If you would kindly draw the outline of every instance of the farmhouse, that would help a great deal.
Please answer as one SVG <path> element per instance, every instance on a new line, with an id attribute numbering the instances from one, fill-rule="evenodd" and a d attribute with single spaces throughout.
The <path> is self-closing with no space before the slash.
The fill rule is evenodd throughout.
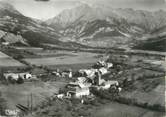
<path id="1" fill-rule="evenodd" d="M 70 82 L 67 86 L 67 96 L 70 97 L 74 97 L 79 98 L 83 96 L 87 96 L 90 95 L 89 85 L 79 83 L 73 82 L 71 84 Z"/>
<path id="2" fill-rule="evenodd" d="M 52 74 L 58 77 L 61 77 L 60 73 L 56 71 L 53 71 Z"/>
<path id="3" fill-rule="evenodd" d="M 23 79 L 28 79 L 32 78 L 32 75 L 29 73 L 20 73 L 18 74 L 20 78 L 21 77 Z"/>
<path id="4" fill-rule="evenodd" d="M 12 73 L 4 73 L 3 75 L 6 80 L 12 79 L 17 80 L 18 80 L 19 76 L 18 74 Z"/>
<path id="5" fill-rule="evenodd" d="M 100 73 L 103 75 L 108 73 L 108 70 L 104 67 L 103 67 L 99 69 Z"/>
<path id="6" fill-rule="evenodd" d="M 107 70 L 108 69 L 109 69 L 113 67 L 113 64 L 111 63 L 106 63 Z"/>
<path id="7" fill-rule="evenodd" d="M 105 90 L 110 88 L 111 86 L 116 85 L 114 86 L 119 86 L 119 83 L 116 81 L 106 81 L 102 83 L 100 87 L 100 89 L 105 89 Z"/>
<path id="8" fill-rule="evenodd" d="M 113 64 L 105 61 L 101 61 L 101 60 L 97 62 L 97 65 L 101 67 L 104 67 L 108 69 L 114 66 L 113 65 Z"/>
<path id="9" fill-rule="evenodd" d="M 21 79 L 27 80 L 32 78 L 32 75 L 29 73 L 4 73 L 4 77 L 7 81 L 9 78 L 16 80 L 18 80 L 18 78 L 23 78 Z"/>
<path id="10" fill-rule="evenodd" d="M 95 72 L 99 71 L 96 69 L 82 69 L 78 71 L 80 72 L 78 73 L 80 73 L 84 75 L 85 73 L 86 77 L 91 78 L 95 76 Z"/>
<path id="11" fill-rule="evenodd" d="M 97 65 L 99 65 L 103 67 L 107 65 L 106 64 L 105 61 L 99 60 L 97 63 Z"/>

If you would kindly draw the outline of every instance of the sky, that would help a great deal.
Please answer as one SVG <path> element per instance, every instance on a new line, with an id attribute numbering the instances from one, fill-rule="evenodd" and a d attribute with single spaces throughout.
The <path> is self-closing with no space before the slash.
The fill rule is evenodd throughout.
<path id="1" fill-rule="evenodd" d="M 65 9 L 70 9 L 77 6 L 82 4 L 83 3 L 89 4 L 90 5 L 97 4 L 106 5 L 117 8 L 130 8 L 143 10 L 147 10 L 152 11 L 161 9 L 166 10 L 166 0 L 0 0 L 1 1 L 9 2 L 10 3 L 19 11 L 26 16 L 42 20 L 45 20 L 53 17 L 57 15 L 62 11 Z"/>

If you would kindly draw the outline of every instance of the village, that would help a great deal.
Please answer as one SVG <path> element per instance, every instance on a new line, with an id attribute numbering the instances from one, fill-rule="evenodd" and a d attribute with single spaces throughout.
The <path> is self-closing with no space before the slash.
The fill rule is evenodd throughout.
<path id="1" fill-rule="evenodd" d="M 62 79 L 65 79 L 69 82 L 61 89 L 60 87 L 59 91 L 49 98 L 52 99 L 52 100 L 56 98 L 59 99 L 79 99 L 80 101 L 80 103 L 84 103 L 84 100 L 89 100 L 87 99 L 95 98 L 95 96 L 92 92 L 92 90 L 110 90 L 108 89 L 114 90 L 117 94 L 121 92 L 122 88 L 120 86 L 118 81 L 114 80 L 104 80 L 102 77 L 103 75 L 110 74 L 113 67 L 113 63 L 109 62 L 106 62 L 106 60 L 101 59 L 98 61 L 88 69 L 79 69 L 78 71 L 74 71 L 73 73 L 72 69 L 65 70 L 61 71 L 62 70 L 56 69 L 55 71 L 51 71 L 47 74 L 51 74 L 54 77 Z M 40 82 L 41 79 L 39 78 L 43 76 L 43 74 L 39 74 L 37 75 L 27 71 L 25 72 L 18 72 L 6 71 L 8 72 L 3 72 L 3 75 L 1 75 L 1 82 L 2 80 L 4 84 L 9 85 L 18 85 L 23 84 L 27 82 Z M 19 115 L 20 117 L 20 113 L 24 115 L 27 114 L 33 110 L 31 109 L 30 109 L 24 105 L 17 104 L 16 106 L 18 110 L 17 111 L 14 115 Z"/>
<path id="2" fill-rule="evenodd" d="M 152 101 L 162 97 L 161 90 L 165 89 L 162 84 L 165 73 L 164 67 L 160 66 L 160 61 L 164 61 L 166 59 L 161 55 L 157 55 L 154 53 L 138 53 L 125 51 L 125 52 L 114 51 L 116 52 L 109 51 L 101 53 L 90 52 L 58 50 L 52 49 L 52 50 L 40 48 L 14 47 L 3 46 L 2 51 L 9 55 L 20 63 L 26 66 L 2 67 L 0 72 L 1 74 L 1 87 L 2 96 L 11 95 L 16 98 L 6 98 L 8 106 L 7 109 L 12 106 L 11 110 L 18 110 L 15 115 L 32 117 L 32 115 L 37 117 L 38 113 L 42 113 L 42 115 L 47 117 L 46 111 L 51 112 L 53 106 L 56 111 L 54 112 L 66 116 L 54 105 L 62 106 L 64 109 L 69 106 L 68 103 L 71 103 L 71 110 L 63 110 L 64 112 L 75 113 L 77 117 L 80 112 L 74 111 L 72 109 L 77 108 L 85 108 L 89 109 L 88 113 L 93 115 L 93 111 L 98 103 L 102 108 L 105 104 L 116 105 L 120 105 L 115 109 L 112 105 L 111 108 L 118 110 L 123 103 L 126 107 L 126 109 L 130 108 L 137 109 L 137 108 L 146 109 L 142 112 L 149 110 L 153 115 L 153 110 L 162 112 L 158 114 L 163 114 L 164 109 L 163 100 L 157 101 Z M 133 94 L 136 91 L 147 98 L 142 98 Z M 81 116 L 92 117 L 81 112 Z M 154 99 L 152 99 L 153 95 L 160 94 Z M 150 61 L 144 60 L 145 57 L 152 60 Z M 45 107 L 49 107 L 50 104 L 50 110 L 45 109 Z M 2 53 L 2 57 L 8 57 Z M 156 89 L 158 92 L 152 94 Z M 141 111 L 136 114 L 140 115 Z M 44 108 L 44 112 L 42 112 L 42 108 Z M 118 115 L 119 117 L 123 117 L 122 115 Z M 150 103 L 147 99 L 151 100 Z M 23 97 L 19 97 L 20 94 Z M 10 103 L 14 101 L 14 104 Z M 125 111 L 120 113 L 126 113 Z M 59 105 L 60 103 L 64 104 Z"/>
<path id="3" fill-rule="evenodd" d="M 102 89 L 103 90 L 107 90 L 110 88 L 114 88 L 119 92 L 123 89 L 119 87 L 119 85 L 118 81 L 110 80 L 107 81 L 101 78 L 103 74 L 104 75 L 110 73 L 113 66 L 113 64 L 102 60 L 99 60 L 97 63 L 92 66 L 92 68 L 88 69 L 81 69 L 77 71 L 74 73 L 72 71 L 71 69 L 61 72 L 58 68 L 56 71 L 52 71 L 52 74 L 56 76 L 54 77 L 67 78 L 72 79 L 74 74 L 74 78 L 75 77 L 74 81 L 70 82 L 66 85 L 64 90 L 67 92 L 60 94 L 55 95 L 59 98 L 67 97 L 70 98 L 74 97 L 79 98 L 83 97 L 88 96 L 91 94 L 90 90 L 91 88 L 95 88 L 98 90 Z M 36 81 L 38 80 L 37 76 L 27 72 L 25 73 L 12 73 L 8 72 L 10 73 L 5 73 L 3 74 L 4 80 L 8 83 L 10 83 L 15 84 L 15 83 L 19 84 L 23 83 L 27 81 Z"/>
<path id="4" fill-rule="evenodd" d="M 109 88 L 113 88 L 113 87 L 119 92 L 123 89 L 119 87 L 119 85 L 118 81 L 105 81 L 105 80 L 101 78 L 101 76 L 106 74 L 110 72 L 110 68 L 114 66 L 113 65 L 112 63 L 107 63 L 104 61 L 99 61 L 98 63 L 97 61 L 96 67 L 98 67 L 98 69 L 90 68 L 92 69 L 82 69 L 78 71 L 78 76 L 81 76 L 77 78 L 74 82 L 68 82 L 70 83 L 66 85 L 65 93 L 63 94 L 57 94 L 57 96 L 58 98 L 69 97 L 69 98 L 74 97 L 79 98 L 83 97 L 88 96 L 91 94 L 90 89 L 92 88 L 96 88 L 98 90 L 102 89 L 103 90 L 108 90 Z M 68 77 L 71 78 L 71 73 L 70 71 Z"/>

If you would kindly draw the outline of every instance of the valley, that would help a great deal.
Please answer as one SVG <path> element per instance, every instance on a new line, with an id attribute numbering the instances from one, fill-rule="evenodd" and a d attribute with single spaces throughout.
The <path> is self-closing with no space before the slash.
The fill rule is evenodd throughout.
<path id="1" fill-rule="evenodd" d="M 35 46 L 40 47 L 44 44 L 51 44 L 55 46 L 65 48 L 63 47 L 75 49 L 82 47 L 87 48 L 87 47 L 106 48 L 114 48 L 123 47 L 124 49 L 128 48 L 132 48 L 148 50 L 159 51 L 165 51 L 165 29 L 166 21 L 165 17 L 166 15 L 165 11 L 160 10 L 160 11 L 153 12 L 137 10 L 129 9 L 114 9 L 109 7 L 91 6 L 84 4 L 77 7 L 69 10 L 65 10 L 55 17 L 51 19 L 46 20 L 45 22 L 37 20 L 34 20 L 30 18 L 25 16 L 18 11 L 11 5 L 1 2 L 0 27 L 0 32 L 1 44 L 6 42 L 11 45 L 22 46 Z"/>
<path id="2" fill-rule="evenodd" d="M 106 6 L 82 4 L 73 8 L 64 10 L 54 17 L 43 21 L 28 17 L 21 13 L 12 5 L 8 3 L 0 1 L 0 89 L 0 115 L 7 117 L 6 110 L 18 110 L 15 116 L 22 117 L 109 117 L 165 117 L 165 101 L 166 59 L 166 13 L 164 10 L 152 11 L 137 10 L 129 8 L 113 8 Z"/>

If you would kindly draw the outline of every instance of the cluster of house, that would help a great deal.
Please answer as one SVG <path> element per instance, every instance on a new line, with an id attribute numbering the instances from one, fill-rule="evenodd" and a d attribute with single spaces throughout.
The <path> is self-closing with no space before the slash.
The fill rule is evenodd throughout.
<path id="1" fill-rule="evenodd" d="M 3 74 L 4 78 L 6 81 L 13 80 L 17 81 L 19 79 L 26 80 L 37 79 L 36 75 L 32 75 L 32 74 L 27 72 L 25 73 L 12 73 L 8 72 L 10 73 L 5 73 Z"/>
<path id="2" fill-rule="evenodd" d="M 78 75 L 76 80 L 73 82 L 68 83 L 65 88 L 65 93 L 61 94 L 57 94 L 57 97 L 64 97 L 62 96 L 71 97 L 69 98 L 74 97 L 79 98 L 83 96 L 87 96 L 91 94 L 90 89 L 90 88 L 94 88 L 98 90 L 106 90 L 113 86 L 114 87 L 115 87 L 120 93 L 121 89 L 119 86 L 119 85 L 118 81 L 107 81 L 103 79 L 102 80 L 102 76 L 110 72 L 110 69 L 114 66 L 112 65 L 114 64 L 103 61 L 98 61 L 92 68 L 88 69 L 81 69 L 78 71 Z M 16 81 L 21 78 L 21 79 L 26 80 L 37 79 L 36 76 L 31 74 L 32 73 L 4 73 L 4 77 L 7 81 L 11 80 L 11 79 Z M 58 70 L 54 72 L 51 72 L 57 76 L 62 77 L 67 77 L 71 78 L 73 77 L 73 73 L 72 70 L 64 71 L 66 72 L 61 72 Z"/>
<path id="3" fill-rule="evenodd" d="M 73 97 L 79 98 L 85 96 L 89 96 L 91 94 L 90 89 L 90 88 L 94 88 L 98 90 L 106 90 L 112 87 L 113 86 L 120 92 L 122 90 L 119 86 L 119 85 L 118 81 L 107 81 L 103 79 L 102 80 L 102 75 L 109 73 L 109 69 L 114 66 L 113 65 L 112 63 L 107 63 L 104 61 L 98 61 L 96 65 L 98 66 L 98 69 L 90 68 L 92 69 L 83 69 L 79 70 L 79 72 L 81 75 L 81 77 L 79 77 L 73 82 L 68 83 L 65 88 L 65 93 L 63 94 L 58 94 L 57 96 L 58 98 L 62 98 L 63 96 L 70 97 L 70 98 Z"/>
<path id="4" fill-rule="evenodd" d="M 71 69 L 70 70 L 66 70 L 62 72 L 61 73 L 59 69 L 57 69 L 57 70 L 52 72 L 52 74 L 58 77 L 62 77 L 66 78 L 64 77 L 72 78 L 73 77 L 73 73 Z"/>
<path id="5" fill-rule="evenodd" d="M 93 77 L 95 73 L 95 72 L 100 71 L 101 74 L 103 75 L 109 73 L 109 69 L 114 66 L 113 65 L 112 63 L 108 63 L 104 61 L 99 61 L 90 69 L 80 69 L 78 72 L 79 75 L 77 76 L 89 77 Z M 73 77 L 73 73 L 71 69 L 63 71 L 61 72 L 58 68 L 57 70 L 52 72 L 52 74 L 58 77 L 71 78 Z"/>

